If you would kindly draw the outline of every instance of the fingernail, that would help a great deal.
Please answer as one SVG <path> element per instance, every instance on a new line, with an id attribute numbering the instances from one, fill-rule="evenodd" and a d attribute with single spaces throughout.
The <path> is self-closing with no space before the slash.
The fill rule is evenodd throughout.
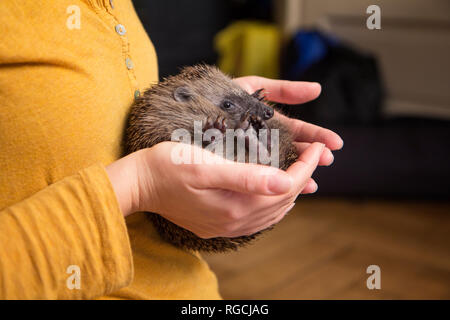
<path id="1" fill-rule="evenodd" d="M 282 194 L 288 192 L 291 188 L 293 184 L 292 179 L 290 176 L 286 175 L 285 176 L 281 175 L 274 175 L 268 177 L 268 190 L 274 194 Z"/>
<path id="2" fill-rule="evenodd" d="M 331 156 L 332 157 L 330 163 L 326 166 L 331 166 L 334 162 L 335 158 L 333 154 L 330 152 Z"/>
<path id="3" fill-rule="evenodd" d="M 317 143 L 320 145 L 319 154 L 319 156 L 321 156 L 325 148 L 325 144 L 321 143 Z"/>
<path id="4" fill-rule="evenodd" d="M 316 87 L 319 91 L 319 95 L 322 90 L 321 85 L 321 84 L 317 82 L 312 82 L 311 85 Z"/>
<path id="5" fill-rule="evenodd" d="M 314 183 L 315 185 L 313 191 L 310 193 L 314 193 L 317 192 L 318 188 L 318 185 L 315 181 Z"/>

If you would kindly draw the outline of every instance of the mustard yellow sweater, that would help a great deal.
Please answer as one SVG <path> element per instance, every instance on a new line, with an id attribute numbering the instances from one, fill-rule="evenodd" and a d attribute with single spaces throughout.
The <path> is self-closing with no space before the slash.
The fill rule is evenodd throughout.
<path id="1" fill-rule="evenodd" d="M 157 81 L 157 64 L 155 51 L 136 14 L 130 0 L 43 0 L 39 1 L 19 0 L 0 0 L 0 295 L 0 299 L 71 299 L 75 298 L 186 299 L 219 298 L 216 278 L 199 254 L 179 250 L 161 240 L 143 213 L 132 214 L 125 222 L 103 166 L 121 157 L 121 143 L 128 110 L 136 94 Z M 68 285 L 73 274 L 68 266 L 77 266 L 80 275 L 79 288 Z"/>

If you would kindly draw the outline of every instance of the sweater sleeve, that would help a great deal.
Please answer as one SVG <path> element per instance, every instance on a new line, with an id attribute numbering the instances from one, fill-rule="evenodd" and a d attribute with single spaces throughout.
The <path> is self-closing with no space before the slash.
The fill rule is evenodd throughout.
<path id="1" fill-rule="evenodd" d="M 133 278 L 133 266 L 130 245 L 124 218 L 119 207 L 115 194 L 104 167 L 98 163 L 53 184 L 30 197 L 0 211 L 0 299 L 88 299 L 101 296 L 128 285 Z"/>

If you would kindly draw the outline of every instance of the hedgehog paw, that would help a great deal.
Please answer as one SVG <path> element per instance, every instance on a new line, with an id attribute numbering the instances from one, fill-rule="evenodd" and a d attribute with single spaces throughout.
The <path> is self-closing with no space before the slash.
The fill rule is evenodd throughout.
<path id="1" fill-rule="evenodd" d="M 214 118 L 210 117 L 207 118 L 203 127 L 203 133 L 210 129 L 217 129 L 223 134 L 225 134 L 227 127 L 226 119 L 222 116 L 218 116 L 214 121 Z M 203 148 L 215 142 L 216 138 L 215 136 L 211 136 L 211 141 L 203 141 Z"/>
<path id="2" fill-rule="evenodd" d="M 209 129 L 213 129 L 214 128 L 219 130 L 224 134 L 226 131 L 227 127 L 226 118 L 225 118 L 222 116 L 218 116 L 215 120 L 211 117 L 208 117 L 203 127 L 203 132 L 204 132 Z"/>
<path id="3" fill-rule="evenodd" d="M 264 91 L 264 88 L 261 88 L 255 91 L 255 92 L 251 94 L 251 96 L 259 100 L 259 101 L 263 101 L 265 98 L 265 96 L 260 94 Z"/>
<path id="4" fill-rule="evenodd" d="M 236 129 L 243 129 L 244 131 L 250 128 L 251 124 L 250 117 L 251 119 L 251 116 L 249 112 L 246 112 L 242 117 L 239 124 L 238 124 Z"/>
<path id="5" fill-rule="evenodd" d="M 254 115 L 253 115 L 250 117 L 250 121 L 253 128 L 258 131 L 258 130 L 263 129 L 268 129 L 268 127 L 266 123 L 261 117 Z"/>
<path id="6" fill-rule="evenodd" d="M 260 130 L 266 130 L 267 139 L 265 145 L 266 149 L 269 150 L 270 150 L 271 146 L 271 132 L 267 124 L 263 119 L 258 116 L 257 116 L 252 119 L 252 125 L 255 129 L 257 131 L 258 137 L 258 138 L 262 138 L 260 136 L 261 133 Z"/>
<path id="7" fill-rule="evenodd" d="M 258 140 L 260 137 L 260 130 L 265 129 L 267 133 L 267 139 L 265 144 L 263 144 L 266 149 L 270 151 L 271 145 L 271 139 L 269 127 L 268 127 L 266 122 L 260 117 L 255 115 L 251 115 L 248 111 L 247 113 L 243 115 L 237 129 L 241 129 L 245 131 L 252 129 L 255 131 L 256 135 L 252 135 L 252 137 L 246 137 L 246 147 L 249 144 L 250 140 Z"/>

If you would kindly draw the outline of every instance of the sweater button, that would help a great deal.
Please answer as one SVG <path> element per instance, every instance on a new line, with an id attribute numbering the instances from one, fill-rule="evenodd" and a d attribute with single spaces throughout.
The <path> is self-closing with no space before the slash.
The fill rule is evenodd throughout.
<path id="1" fill-rule="evenodd" d="M 115 28 L 116 32 L 120 35 L 124 35 L 126 34 L 126 30 L 124 26 L 120 24 L 116 25 Z"/>
<path id="2" fill-rule="evenodd" d="M 126 58 L 126 61 L 125 61 L 127 69 L 131 70 L 132 69 L 134 68 L 134 64 L 132 60 L 130 58 Z"/>
<path id="3" fill-rule="evenodd" d="M 114 4 L 113 0 L 109 0 L 110 5 L 113 10 L 114 8 Z"/>
<path id="4" fill-rule="evenodd" d="M 136 99 L 139 98 L 140 94 L 140 91 L 139 90 L 135 90 L 134 94 L 134 98 Z"/>

